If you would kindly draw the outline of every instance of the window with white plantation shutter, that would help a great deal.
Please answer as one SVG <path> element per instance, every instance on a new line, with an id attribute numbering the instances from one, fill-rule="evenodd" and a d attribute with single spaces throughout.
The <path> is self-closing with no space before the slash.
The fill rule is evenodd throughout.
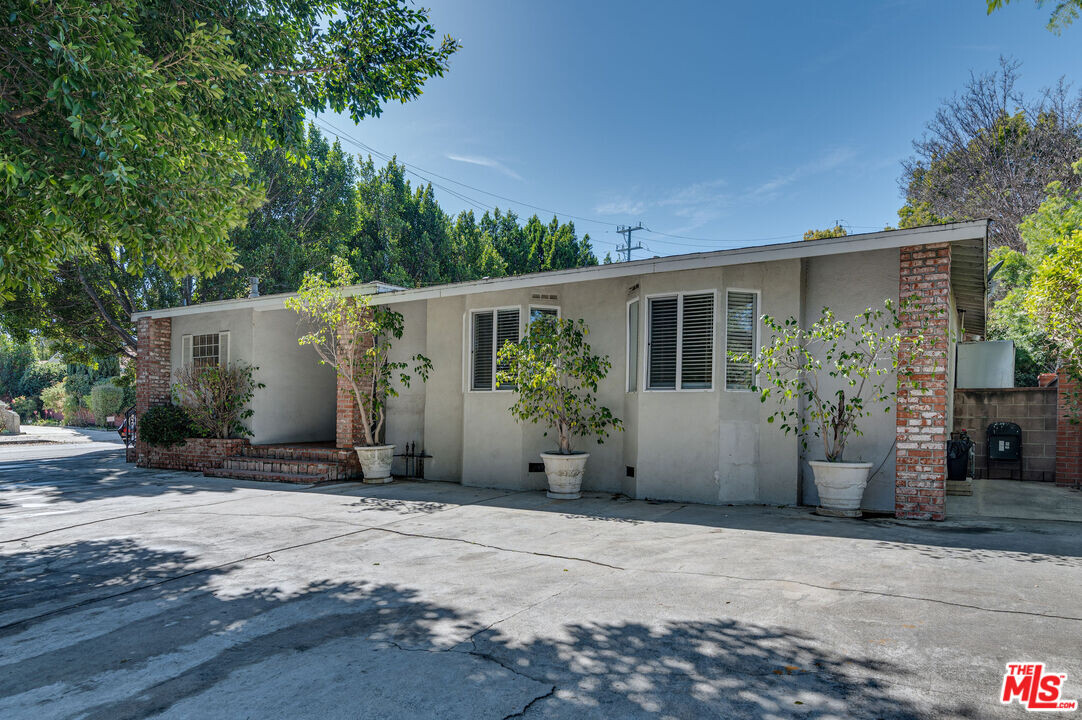
<path id="1" fill-rule="evenodd" d="M 648 299 L 648 330 L 647 389 L 676 389 L 678 336 L 678 313 L 679 297 L 673 296 Z"/>
<path id="2" fill-rule="evenodd" d="M 514 309 L 496 311 L 496 352 L 508 342 L 519 343 L 520 310 L 516 308 Z M 496 365 L 497 372 L 508 370 L 508 365 L 497 360 Z M 497 389 L 505 390 L 514 388 L 514 383 L 501 383 Z"/>
<path id="3" fill-rule="evenodd" d="M 498 349 L 508 342 L 518 343 L 519 339 L 520 312 L 518 308 L 480 311 L 472 313 L 471 326 L 471 374 L 470 389 L 477 391 L 490 391 L 494 389 L 495 373 L 500 370 L 506 370 L 507 365 L 497 362 Z M 503 383 L 496 389 L 512 389 L 513 385 Z"/>
<path id="4" fill-rule="evenodd" d="M 753 292 L 737 291 L 729 291 L 727 295 L 726 330 L 726 390 L 750 390 L 754 384 L 752 364 L 746 361 L 734 361 L 734 356 L 743 354 L 754 355 L 756 351 L 757 294 Z"/>
<path id="5" fill-rule="evenodd" d="M 493 320 L 493 312 L 475 312 L 472 317 L 472 369 L 471 390 L 492 390 L 494 365 L 493 356 L 494 351 Z"/>
<path id="6" fill-rule="evenodd" d="M 682 295 L 681 322 L 680 384 L 682 389 L 707 389 L 712 388 L 714 320 L 714 293 Z"/>
<path id="7" fill-rule="evenodd" d="M 640 300 L 635 300 L 628 303 L 627 352 L 627 392 L 636 392 L 638 387 L 639 351 L 640 347 L 639 339 L 640 333 L 639 315 L 640 311 Z"/>

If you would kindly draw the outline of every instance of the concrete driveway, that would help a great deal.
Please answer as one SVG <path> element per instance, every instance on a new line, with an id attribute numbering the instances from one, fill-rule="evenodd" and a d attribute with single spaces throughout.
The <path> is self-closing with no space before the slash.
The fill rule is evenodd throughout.
<path id="1" fill-rule="evenodd" d="M 997 702 L 1006 661 L 1044 661 L 1052 671 L 1068 673 L 1067 698 L 1081 698 L 1082 536 L 1077 525 L 995 521 L 933 524 L 823 519 L 803 509 L 739 508 L 641 502 L 599 495 L 561 504 L 534 492 L 516 493 L 416 482 L 370 487 L 351 484 L 306 488 L 206 479 L 196 475 L 137 470 L 110 452 L 0 466 L 0 715 L 4 718 L 498 718 L 767 718 L 1024 717 L 1025 710 Z"/>

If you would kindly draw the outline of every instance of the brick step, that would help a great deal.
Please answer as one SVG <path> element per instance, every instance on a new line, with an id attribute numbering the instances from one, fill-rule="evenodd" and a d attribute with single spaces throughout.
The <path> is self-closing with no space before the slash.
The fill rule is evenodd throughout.
<path id="1" fill-rule="evenodd" d="M 334 448 L 275 446 L 257 446 L 244 446 L 240 454 L 247 457 L 288 460 L 309 460 L 317 462 L 334 462 L 352 464 L 356 463 L 356 454 L 354 450 Z"/>
<path id="2" fill-rule="evenodd" d="M 292 474 L 303 474 L 318 475 L 326 479 L 337 479 L 345 468 L 341 463 L 298 459 L 287 459 L 255 457 L 239 455 L 228 457 L 223 461 L 222 468 L 230 470 L 254 470 L 266 472 L 276 472 Z"/>
<path id="3" fill-rule="evenodd" d="M 325 481 L 322 476 L 304 473 L 290 473 L 255 470 L 218 468 L 205 471 L 203 476 L 247 480 L 301 484 L 312 484 Z"/>

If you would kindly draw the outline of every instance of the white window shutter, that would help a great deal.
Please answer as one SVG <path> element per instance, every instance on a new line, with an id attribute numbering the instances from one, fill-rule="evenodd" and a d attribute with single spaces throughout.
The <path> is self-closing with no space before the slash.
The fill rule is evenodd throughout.
<path id="1" fill-rule="evenodd" d="M 714 320 L 714 293 L 687 295 L 682 298 L 681 357 L 680 387 L 686 389 L 707 389 L 712 387 Z"/>
<path id="2" fill-rule="evenodd" d="M 182 366 L 188 366 L 192 364 L 192 335 L 187 334 L 182 336 L 182 353 L 181 362 Z"/>
<path id="3" fill-rule="evenodd" d="M 496 314 L 496 339 L 495 348 L 496 354 L 507 342 L 518 343 L 520 339 L 520 312 L 518 308 L 507 310 L 498 310 Z M 509 370 L 508 364 L 496 361 L 496 372 Z M 505 383 L 498 384 L 498 390 L 514 389 L 514 383 Z"/>
<path id="4" fill-rule="evenodd" d="M 753 368 L 750 362 L 734 360 L 734 355 L 744 354 L 753 355 L 757 349 L 755 345 L 757 313 L 757 297 L 755 293 L 734 291 L 729 291 L 727 296 L 726 343 L 726 388 L 730 390 L 749 390 L 754 386 Z"/>
<path id="5" fill-rule="evenodd" d="M 479 312 L 472 315 L 472 371 L 471 390 L 492 390 L 493 378 L 493 350 L 494 344 L 493 329 L 493 312 Z"/>
<path id="6" fill-rule="evenodd" d="M 230 335 L 230 331 L 224 331 L 219 333 L 219 367 L 228 367 L 230 360 L 230 342 L 229 344 Z"/>
<path id="7" fill-rule="evenodd" d="M 678 309 L 678 297 L 649 298 L 648 311 L 648 332 L 647 389 L 677 389 Z"/>

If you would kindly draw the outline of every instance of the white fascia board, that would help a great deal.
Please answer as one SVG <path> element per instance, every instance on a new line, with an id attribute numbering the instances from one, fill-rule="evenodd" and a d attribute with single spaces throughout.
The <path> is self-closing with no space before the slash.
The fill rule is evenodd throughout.
<path id="1" fill-rule="evenodd" d="M 899 230 L 884 231 L 811 241 L 803 241 L 673 256 L 548 272 L 389 292 L 373 299 L 373 304 L 386 304 L 515 289 L 523 289 L 570 283 L 659 273 L 842 254 L 938 243 L 948 243 L 987 238 L 988 220 L 966 222 Z"/>
<path id="2" fill-rule="evenodd" d="M 986 242 L 989 220 L 972 221 L 899 230 L 891 230 L 810 241 L 801 241 L 662 257 L 603 265 L 410 289 L 379 282 L 351 286 L 345 290 L 347 295 L 373 294 L 372 304 L 387 304 L 515 289 L 520 289 L 667 272 L 823 256 L 936 243 L 947 243 L 978 239 Z M 284 308 L 284 301 L 297 293 L 284 294 L 220 301 L 134 313 L 132 319 L 150 317 L 159 318 L 240 309 L 271 310 Z"/>

